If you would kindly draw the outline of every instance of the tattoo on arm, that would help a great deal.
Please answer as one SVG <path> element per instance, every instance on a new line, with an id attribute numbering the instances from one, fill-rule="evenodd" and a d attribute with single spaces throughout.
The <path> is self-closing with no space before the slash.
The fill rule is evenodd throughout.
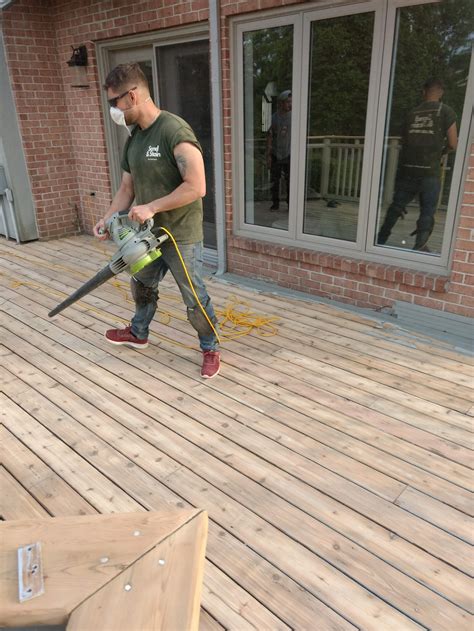
<path id="1" fill-rule="evenodd" d="M 187 168 L 187 162 L 186 157 L 180 154 L 176 157 L 176 161 L 178 169 L 183 180 L 185 179 Z"/>

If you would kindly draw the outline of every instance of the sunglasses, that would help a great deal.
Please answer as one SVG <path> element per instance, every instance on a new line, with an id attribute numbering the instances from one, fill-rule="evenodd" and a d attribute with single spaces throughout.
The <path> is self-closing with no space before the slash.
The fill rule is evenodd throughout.
<path id="1" fill-rule="evenodd" d="M 108 103 L 110 107 L 117 107 L 118 101 L 124 97 L 130 92 L 138 88 L 137 87 L 137 86 L 134 87 L 129 89 L 125 91 L 125 92 L 118 96 L 108 99 Z"/>

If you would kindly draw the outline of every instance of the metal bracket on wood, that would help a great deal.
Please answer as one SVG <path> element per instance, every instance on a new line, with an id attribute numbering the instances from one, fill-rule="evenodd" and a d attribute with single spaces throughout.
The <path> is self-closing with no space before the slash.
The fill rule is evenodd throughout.
<path id="1" fill-rule="evenodd" d="M 44 593 L 44 582 L 41 551 L 41 544 L 38 542 L 18 548 L 18 576 L 19 598 L 19 602 L 25 602 Z"/>

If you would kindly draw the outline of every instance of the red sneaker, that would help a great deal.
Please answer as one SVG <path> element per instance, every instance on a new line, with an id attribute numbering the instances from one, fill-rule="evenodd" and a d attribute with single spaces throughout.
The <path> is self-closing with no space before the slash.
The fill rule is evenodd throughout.
<path id="1" fill-rule="evenodd" d="M 219 373 L 220 369 L 220 353 L 217 351 L 203 351 L 203 361 L 201 371 L 201 377 L 208 379 L 215 377 Z"/>
<path id="2" fill-rule="evenodd" d="M 123 329 L 111 329 L 106 331 L 105 337 L 109 343 L 117 345 L 124 345 L 135 348 L 139 348 L 144 349 L 148 347 L 148 339 L 140 339 L 131 333 L 131 326 L 128 326 Z"/>

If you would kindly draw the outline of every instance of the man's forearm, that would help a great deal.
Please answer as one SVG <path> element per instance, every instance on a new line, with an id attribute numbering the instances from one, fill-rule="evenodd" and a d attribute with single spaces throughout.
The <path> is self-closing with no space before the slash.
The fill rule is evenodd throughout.
<path id="1" fill-rule="evenodd" d="M 161 198 L 156 199 L 148 204 L 152 207 L 154 214 L 167 211 L 182 207 L 195 201 L 201 197 L 194 187 L 186 182 L 184 182 L 169 194 Z"/>

